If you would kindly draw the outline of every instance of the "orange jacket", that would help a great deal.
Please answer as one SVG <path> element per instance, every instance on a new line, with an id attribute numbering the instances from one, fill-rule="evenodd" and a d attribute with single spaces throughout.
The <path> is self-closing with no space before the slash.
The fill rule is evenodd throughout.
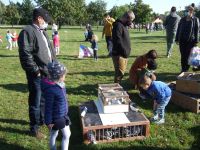
<path id="1" fill-rule="evenodd" d="M 112 26 L 113 22 L 114 22 L 116 21 L 112 18 L 108 20 L 105 20 L 105 22 L 103 30 L 102 37 L 105 33 L 105 36 L 112 36 Z"/>
<path id="2" fill-rule="evenodd" d="M 130 70 L 129 71 L 129 79 L 133 85 L 138 85 L 138 82 L 137 71 L 143 69 L 141 68 L 146 68 L 147 66 L 147 58 L 145 53 L 144 55 L 137 57 L 132 65 Z"/>

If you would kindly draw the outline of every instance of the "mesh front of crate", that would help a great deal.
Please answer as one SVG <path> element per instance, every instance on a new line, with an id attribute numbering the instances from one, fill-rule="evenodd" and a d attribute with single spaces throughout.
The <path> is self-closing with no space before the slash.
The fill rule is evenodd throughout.
<path id="1" fill-rule="evenodd" d="M 121 124 L 107 125 L 103 125 L 97 110 L 94 104 L 94 102 L 90 101 L 86 102 L 79 107 L 80 113 L 82 109 L 82 107 L 87 107 L 88 109 L 86 114 L 84 117 L 80 117 L 81 124 L 83 133 L 83 141 L 85 144 L 96 143 L 103 143 L 119 141 L 123 141 L 134 140 L 136 139 L 141 140 L 149 136 L 150 123 L 148 119 L 142 113 L 130 111 L 128 113 L 124 113 L 130 122 L 129 123 Z"/>
<path id="2" fill-rule="evenodd" d="M 92 129 L 85 132 L 85 138 L 88 138 L 84 140 L 86 144 L 92 143 L 92 141 L 95 141 L 97 143 L 103 143 L 117 141 L 126 141 L 136 139 L 144 139 L 144 138 L 149 136 L 149 129 L 147 125 L 132 125 L 128 126 L 115 126 L 106 128 L 102 128 Z"/>
<path id="3" fill-rule="evenodd" d="M 123 138 L 135 137 L 140 136 L 145 136 L 144 127 L 145 126 L 139 125 L 137 126 L 133 126 L 121 127 L 117 127 L 101 129 L 97 129 L 95 133 L 96 141 L 109 140 Z"/>

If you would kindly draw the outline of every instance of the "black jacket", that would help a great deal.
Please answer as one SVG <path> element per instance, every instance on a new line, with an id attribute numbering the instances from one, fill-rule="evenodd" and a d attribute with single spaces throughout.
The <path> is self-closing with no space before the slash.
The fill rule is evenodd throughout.
<path id="1" fill-rule="evenodd" d="M 49 62 L 51 61 L 49 58 L 48 51 L 46 47 L 45 43 L 42 38 L 41 32 L 40 31 L 36 26 L 32 25 L 28 25 L 20 32 L 18 41 L 19 49 L 19 56 L 22 67 L 26 72 L 33 75 L 38 75 L 36 74 L 40 73 L 43 75 L 47 75 L 47 71 L 46 67 Z M 44 30 L 43 32 L 44 34 L 47 39 L 49 50 L 50 48 L 52 60 L 56 59 L 55 58 L 55 53 L 54 55 L 52 44 L 51 44 L 47 34 Z"/>
<path id="2" fill-rule="evenodd" d="M 121 21 L 119 20 L 115 20 L 117 21 L 113 23 L 112 37 L 113 43 L 112 55 L 115 56 L 121 56 L 125 58 L 128 58 L 129 54 L 130 56 L 131 48 L 130 39 L 128 30 L 127 26 L 123 25 Z"/>
<path id="3" fill-rule="evenodd" d="M 179 23 L 175 41 L 179 42 L 180 43 L 188 43 L 186 42 L 193 43 L 198 43 L 199 41 L 199 19 L 197 17 L 193 16 L 191 19 L 191 22 L 187 22 L 185 17 L 182 18 Z M 188 23 L 187 27 L 188 26 L 186 29 L 186 23 L 187 25 Z"/>

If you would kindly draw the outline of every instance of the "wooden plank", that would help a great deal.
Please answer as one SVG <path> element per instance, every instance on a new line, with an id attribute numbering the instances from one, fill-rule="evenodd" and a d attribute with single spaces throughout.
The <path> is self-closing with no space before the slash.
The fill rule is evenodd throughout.
<path id="1" fill-rule="evenodd" d="M 199 109 L 200 97 L 198 98 L 192 97 L 192 95 L 191 94 L 187 94 L 176 91 L 173 91 L 172 98 L 171 97 L 172 102 L 183 108 L 187 109 L 195 113 L 199 113 L 200 111 Z"/>
<path id="2" fill-rule="evenodd" d="M 176 82 L 176 89 L 177 91 L 189 93 L 194 94 L 200 94 L 200 74 L 188 72 L 184 72 L 182 73 L 178 76 L 178 80 Z"/>

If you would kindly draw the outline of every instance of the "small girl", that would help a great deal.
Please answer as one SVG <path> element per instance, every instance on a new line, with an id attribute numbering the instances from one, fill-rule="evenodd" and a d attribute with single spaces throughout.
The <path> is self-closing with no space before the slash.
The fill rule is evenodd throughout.
<path id="1" fill-rule="evenodd" d="M 69 125 L 70 125 L 70 121 L 68 115 L 68 103 L 66 95 L 65 83 L 64 83 L 67 70 L 64 65 L 56 61 L 52 62 L 54 63 L 49 63 L 47 67 L 48 69 L 49 74 L 48 78 L 42 80 L 42 91 L 44 95 L 45 101 L 45 123 L 48 127 L 50 131 L 50 149 L 52 150 L 56 150 L 56 139 L 58 135 L 58 131 L 61 130 L 63 136 L 62 139 L 61 149 L 68 150 L 69 140 L 71 133 Z"/>
<path id="2" fill-rule="evenodd" d="M 98 39 L 97 35 L 92 35 L 91 44 L 92 44 L 91 47 L 93 50 L 94 55 L 94 59 L 96 62 L 98 58 L 97 53 L 98 47 L 98 42 L 97 44 L 98 40 Z"/>
<path id="3" fill-rule="evenodd" d="M 10 50 L 12 50 L 12 38 L 14 37 L 10 32 L 8 29 L 6 36 L 6 39 L 8 43 L 7 47 L 6 48 Z"/>
<path id="4" fill-rule="evenodd" d="M 60 49 L 60 42 L 59 38 L 58 31 L 55 31 L 54 34 L 53 38 L 53 42 L 54 48 L 56 55 L 59 55 Z"/>
<path id="5" fill-rule="evenodd" d="M 12 37 L 13 45 L 14 48 L 19 46 L 17 44 L 18 36 L 16 32 L 15 30 L 12 35 L 14 36 Z"/>
<path id="6" fill-rule="evenodd" d="M 165 108 L 168 104 L 170 100 L 172 92 L 168 85 L 163 82 L 159 81 L 152 81 L 152 79 L 146 75 L 144 75 L 139 81 L 139 85 L 154 99 L 154 103 L 153 108 L 154 115 L 151 119 L 151 121 L 156 123 L 157 124 L 161 124 L 165 123 L 165 117 L 164 119 L 165 112 Z"/>

